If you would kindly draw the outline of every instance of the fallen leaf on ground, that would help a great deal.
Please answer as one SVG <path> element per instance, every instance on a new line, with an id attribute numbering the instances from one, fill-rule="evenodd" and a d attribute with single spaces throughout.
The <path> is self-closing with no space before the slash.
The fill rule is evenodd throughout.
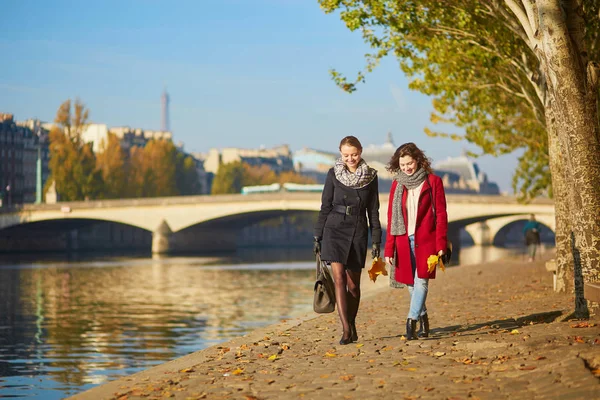
<path id="1" fill-rule="evenodd" d="M 435 351 L 434 356 L 439 357 L 443 356 L 447 353 L 439 351 L 437 352 L 436 353 Z"/>
<path id="2" fill-rule="evenodd" d="M 519 334 L 520 332 L 516 329 L 512 329 L 514 330 L 510 331 L 510 334 L 515 335 L 515 334 Z"/>
<path id="3" fill-rule="evenodd" d="M 596 325 L 595 323 L 591 323 L 586 321 L 582 322 L 580 322 L 576 324 L 570 325 L 572 329 L 573 328 L 584 328 L 595 327 Z"/>
<path id="4" fill-rule="evenodd" d="M 519 368 L 521 370 L 533 370 L 537 368 L 534 366 L 524 366 Z"/>

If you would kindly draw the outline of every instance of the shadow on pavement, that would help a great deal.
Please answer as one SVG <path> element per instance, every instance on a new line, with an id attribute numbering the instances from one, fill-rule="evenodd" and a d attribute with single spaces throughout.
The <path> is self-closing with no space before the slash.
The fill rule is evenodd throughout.
<path id="1" fill-rule="evenodd" d="M 517 329 L 530 324 L 551 323 L 564 314 L 562 311 L 553 311 L 549 312 L 532 314 L 515 319 L 513 318 L 489 321 L 475 324 L 461 325 L 457 325 L 440 328 L 435 328 L 431 330 L 430 339 L 438 339 L 446 337 L 451 337 L 459 333 L 477 331 L 477 334 L 486 333 L 496 333 L 501 331 Z"/>

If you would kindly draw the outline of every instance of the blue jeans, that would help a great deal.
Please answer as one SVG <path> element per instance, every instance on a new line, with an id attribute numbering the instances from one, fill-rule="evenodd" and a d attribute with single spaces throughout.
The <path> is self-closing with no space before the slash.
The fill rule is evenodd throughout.
<path id="1" fill-rule="evenodd" d="M 408 285 L 408 289 L 410 297 L 410 305 L 408 318 L 414 320 L 418 320 L 419 316 L 425 315 L 427 311 L 425 302 L 427 297 L 428 289 L 428 279 L 422 279 L 417 276 L 416 267 L 415 246 L 414 235 L 410 235 L 409 240 L 411 252 L 411 261 L 414 280 L 414 285 Z"/>

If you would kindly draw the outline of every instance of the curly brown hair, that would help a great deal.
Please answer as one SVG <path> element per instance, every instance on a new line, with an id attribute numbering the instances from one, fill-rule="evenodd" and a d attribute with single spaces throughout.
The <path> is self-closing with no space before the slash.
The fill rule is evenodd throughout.
<path id="1" fill-rule="evenodd" d="M 354 136 L 345 136 L 341 141 L 339 147 L 340 152 L 342 147 L 342 146 L 346 145 L 351 146 L 357 148 L 361 153 L 363 149 L 361 144 L 359 140 Z"/>
<path id="2" fill-rule="evenodd" d="M 428 174 L 432 174 L 433 172 L 431 165 L 431 160 L 426 156 L 424 152 L 420 149 L 412 142 L 407 143 L 403 144 L 397 148 L 386 167 L 386 170 L 390 172 L 395 174 L 400 170 L 399 159 L 405 156 L 409 156 L 416 160 L 418 168 L 416 169 L 423 168 Z"/>

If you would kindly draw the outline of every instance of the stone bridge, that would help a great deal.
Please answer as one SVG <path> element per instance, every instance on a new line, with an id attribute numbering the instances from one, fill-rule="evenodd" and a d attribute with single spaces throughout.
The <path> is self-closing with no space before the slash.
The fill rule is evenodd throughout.
<path id="1" fill-rule="evenodd" d="M 196 196 L 75 202 L 66 202 L 54 204 L 26 205 L 21 208 L 0 213 L 0 236 L 18 228 L 22 232 L 52 225 L 66 229 L 76 226 L 78 221 L 103 221 L 136 227 L 152 233 L 152 252 L 159 253 L 196 249 L 236 249 L 235 234 L 242 228 L 270 218 L 286 215 L 313 217 L 320 207 L 320 193 L 292 193 L 283 192 L 263 194 Z M 484 245 L 491 244 L 499 230 L 514 221 L 527 219 L 529 214 L 534 213 L 537 219 L 553 231 L 555 230 L 554 206 L 551 200 L 539 199 L 530 204 L 519 204 L 515 198 L 503 196 L 457 195 L 448 194 L 447 198 L 450 236 L 457 244 L 459 230 L 464 227 L 471 236 L 476 244 Z M 380 219 L 385 228 L 388 202 L 388 195 L 380 195 Z"/>

